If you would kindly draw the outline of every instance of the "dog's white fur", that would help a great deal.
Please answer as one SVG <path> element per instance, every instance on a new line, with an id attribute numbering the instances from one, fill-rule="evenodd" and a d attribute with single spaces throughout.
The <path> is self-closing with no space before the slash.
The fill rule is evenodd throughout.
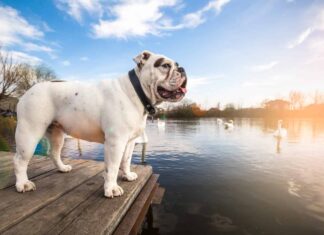
<path id="1" fill-rule="evenodd" d="M 16 132 L 16 154 L 14 158 L 14 165 L 16 177 L 16 188 L 19 193 L 36 189 L 35 184 L 27 178 L 27 167 L 37 144 L 45 134 L 49 140 L 51 145 L 50 155 L 60 172 L 70 172 L 72 167 L 63 163 L 60 155 L 64 140 L 64 132 L 74 137 L 85 140 L 104 144 L 105 164 L 104 176 L 105 180 L 104 187 L 105 197 L 122 196 L 123 190 L 117 183 L 117 176 L 120 167 L 123 173 L 123 178 L 128 181 L 133 181 L 137 179 L 137 174 L 130 171 L 131 158 L 134 147 L 135 138 L 139 136 L 144 130 L 147 116 L 144 107 L 131 84 L 127 75 L 115 80 L 105 80 L 96 85 L 86 84 L 78 82 L 48 82 L 40 83 L 31 88 L 20 100 L 17 107 L 18 122 Z M 174 61 L 163 56 L 144 51 L 134 59 L 138 66 L 135 70 L 139 78 L 144 91 L 154 105 L 166 100 L 160 96 L 157 90 L 157 86 L 161 86 L 171 91 L 179 88 L 186 78 L 181 75 L 176 68 Z M 161 57 L 171 65 L 170 71 L 164 67 L 157 67 L 153 64 Z M 179 101 L 182 97 L 167 101 Z"/>

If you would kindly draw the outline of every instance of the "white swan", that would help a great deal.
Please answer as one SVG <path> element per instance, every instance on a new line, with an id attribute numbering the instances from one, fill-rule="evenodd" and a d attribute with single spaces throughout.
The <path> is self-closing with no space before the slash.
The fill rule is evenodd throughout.
<path id="1" fill-rule="evenodd" d="M 158 118 L 157 120 L 157 124 L 159 128 L 164 128 L 165 126 L 165 121 L 161 120 Z"/>
<path id="2" fill-rule="evenodd" d="M 279 138 L 285 138 L 287 135 L 287 130 L 284 128 L 282 128 L 282 120 L 278 120 L 278 129 L 274 132 L 273 136 L 274 134 L 274 137 Z"/>
<path id="3" fill-rule="evenodd" d="M 233 120 L 229 120 L 229 121 L 224 123 L 225 129 L 233 129 L 234 128 L 234 124 Z"/>

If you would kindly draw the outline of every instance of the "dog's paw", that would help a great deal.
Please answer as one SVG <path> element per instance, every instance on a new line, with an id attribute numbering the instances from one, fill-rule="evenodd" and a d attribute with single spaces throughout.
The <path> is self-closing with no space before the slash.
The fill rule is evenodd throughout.
<path id="1" fill-rule="evenodd" d="M 36 190 L 36 186 L 33 182 L 28 180 L 29 181 L 27 181 L 23 183 L 16 183 L 16 189 L 18 192 L 22 192 L 23 193 L 28 191 L 32 191 Z"/>
<path id="2" fill-rule="evenodd" d="M 60 167 L 59 166 L 59 171 L 65 173 L 70 172 L 72 170 L 72 166 L 70 165 L 64 165 Z"/>
<path id="3" fill-rule="evenodd" d="M 112 198 L 115 196 L 115 197 L 122 196 L 124 192 L 122 188 L 116 184 L 112 185 L 105 186 L 104 191 L 105 197 Z"/>
<path id="4" fill-rule="evenodd" d="M 122 177 L 123 180 L 128 181 L 135 181 L 138 177 L 138 175 L 134 172 L 129 172 L 128 174 L 124 174 Z"/>

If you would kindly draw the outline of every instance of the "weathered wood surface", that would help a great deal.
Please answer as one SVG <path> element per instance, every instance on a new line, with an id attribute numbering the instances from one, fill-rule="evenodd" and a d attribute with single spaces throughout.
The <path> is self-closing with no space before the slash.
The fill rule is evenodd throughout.
<path id="1" fill-rule="evenodd" d="M 159 186 L 159 183 L 158 185 L 157 183 L 158 187 L 156 191 L 152 200 L 152 204 L 154 204 L 158 205 L 162 203 L 162 200 L 165 193 L 165 188 Z"/>
<path id="2" fill-rule="evenodd" d="M 152 168 L 148 166 L 136 165 L 131 167 L 139 176 L 137 180 L 133 182 L 127 182 L 119 180 L 119 184 L 124 190 L 124 196 L 111 199 L 104 198 L 102 173 L 103 171 L 103 162 L 98 162 L 90 160 L 86 160 L 64 159 L 64 162 L 72 165 L 74 169 L 69 173 L 58 173 L 50 159 L 43 158 L 42 160 L 32 160 L 29 171 L 29 178 L 36 183 L 37 190 L 33 192 L 29 192 L 22 194 L 16 192 L 14 186 L 13 172 L 12 165 L 6 166 L 0 166 L 0 185 L 4 185 L 4 189 L 0 190 L 0 234 L 112 234 L 115 229 L 144 186 L 152 174 Z M 0 152 L 0 156 L 12 160 L 13 154 L 4 154 Z M 5 178 L 1 175 L 10 175 Z"/>
<path id="3" fill-rule="evenodd" d="M 31 179 L 37 176 L 47 173 L 51 171 L 56 171 L 56 168 L 53 163 L 52 165 L 49 158 L 41 156 L 36 156 L 38 157 L 33 157 L 29 164 L 28 171 L 28 175 Z M 8 158 L 8 162 L 5 163 L 0 160 L 0 189 L 3 189 L 11 186 L 15 184 L 15 178 L 13 168 L 13 154 L 11 153 L 6 153 L 5 158 Z M 71 159 L 64 159 L 63 161 L 68 164 L 70 164 Z M 82 161 L 77 160 L 73 160 L 73 164 L 76 164 L 77 162 L 81 163 Z M 0 158 L 1 160 L 1 155 Z"/>
<path id="4" fill-rule="evenodd" d="M 156 183 L 157 183 L 158 175 L 153 175 L 149 180 L 137 198 L 133 205 L 132 205 L 127 213 L 127 215 L 121 222 L 115 231 L 114 235 L 123 235 L 127 234 L 136 235 L 139 230 L 142 221 L 143 221 L 155 193 L 157 187 L 158 187 Z"/>

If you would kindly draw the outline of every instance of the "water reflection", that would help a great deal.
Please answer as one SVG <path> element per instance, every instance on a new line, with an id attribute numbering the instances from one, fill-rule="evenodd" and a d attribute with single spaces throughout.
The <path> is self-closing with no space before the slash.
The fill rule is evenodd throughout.
<path id="1" fill-rule="evenodd" d="M 281 152 L 281 138 L 276 138 L 276 152 L 279 153 Z"/>
<path id="2" fill-rule="evenodd" d="M 223 126 L 218 124 L 217 119 L 198 119 L 189 121 L 173 120 L 166 120 L 164 132 L 160 130 L 156 122 L 147 124 L 147 133 L 149 141 L 147 148 L 147 161 L 160 176 L 160 184 L 166 188 L 166 193 L 160 208 L 154 212 L 154 225 L 152 230 L 146 229 L 144 234 L 289 234 L 324 234 L 324 120 L 318 119 L 283 119 L 283 127 L 287 129 L 287 138 L 276 139 L 273 135 L 277 127 L 278 120 L 272 119 L 234 119 L 235 129 L 231 132 L 226 131 Z M 81 148 L 83 158 L 89 158 L 103 160 L 103 149 L 102 145 L 85 142 L 80 140 L 79 148 L 75 139 L 67 139 L 63 151 L 65 155 L 79 157 Z M 134 162 L 140 162 L 142 149 L 139 145 L 135 150 L 134 157 Z"/>

